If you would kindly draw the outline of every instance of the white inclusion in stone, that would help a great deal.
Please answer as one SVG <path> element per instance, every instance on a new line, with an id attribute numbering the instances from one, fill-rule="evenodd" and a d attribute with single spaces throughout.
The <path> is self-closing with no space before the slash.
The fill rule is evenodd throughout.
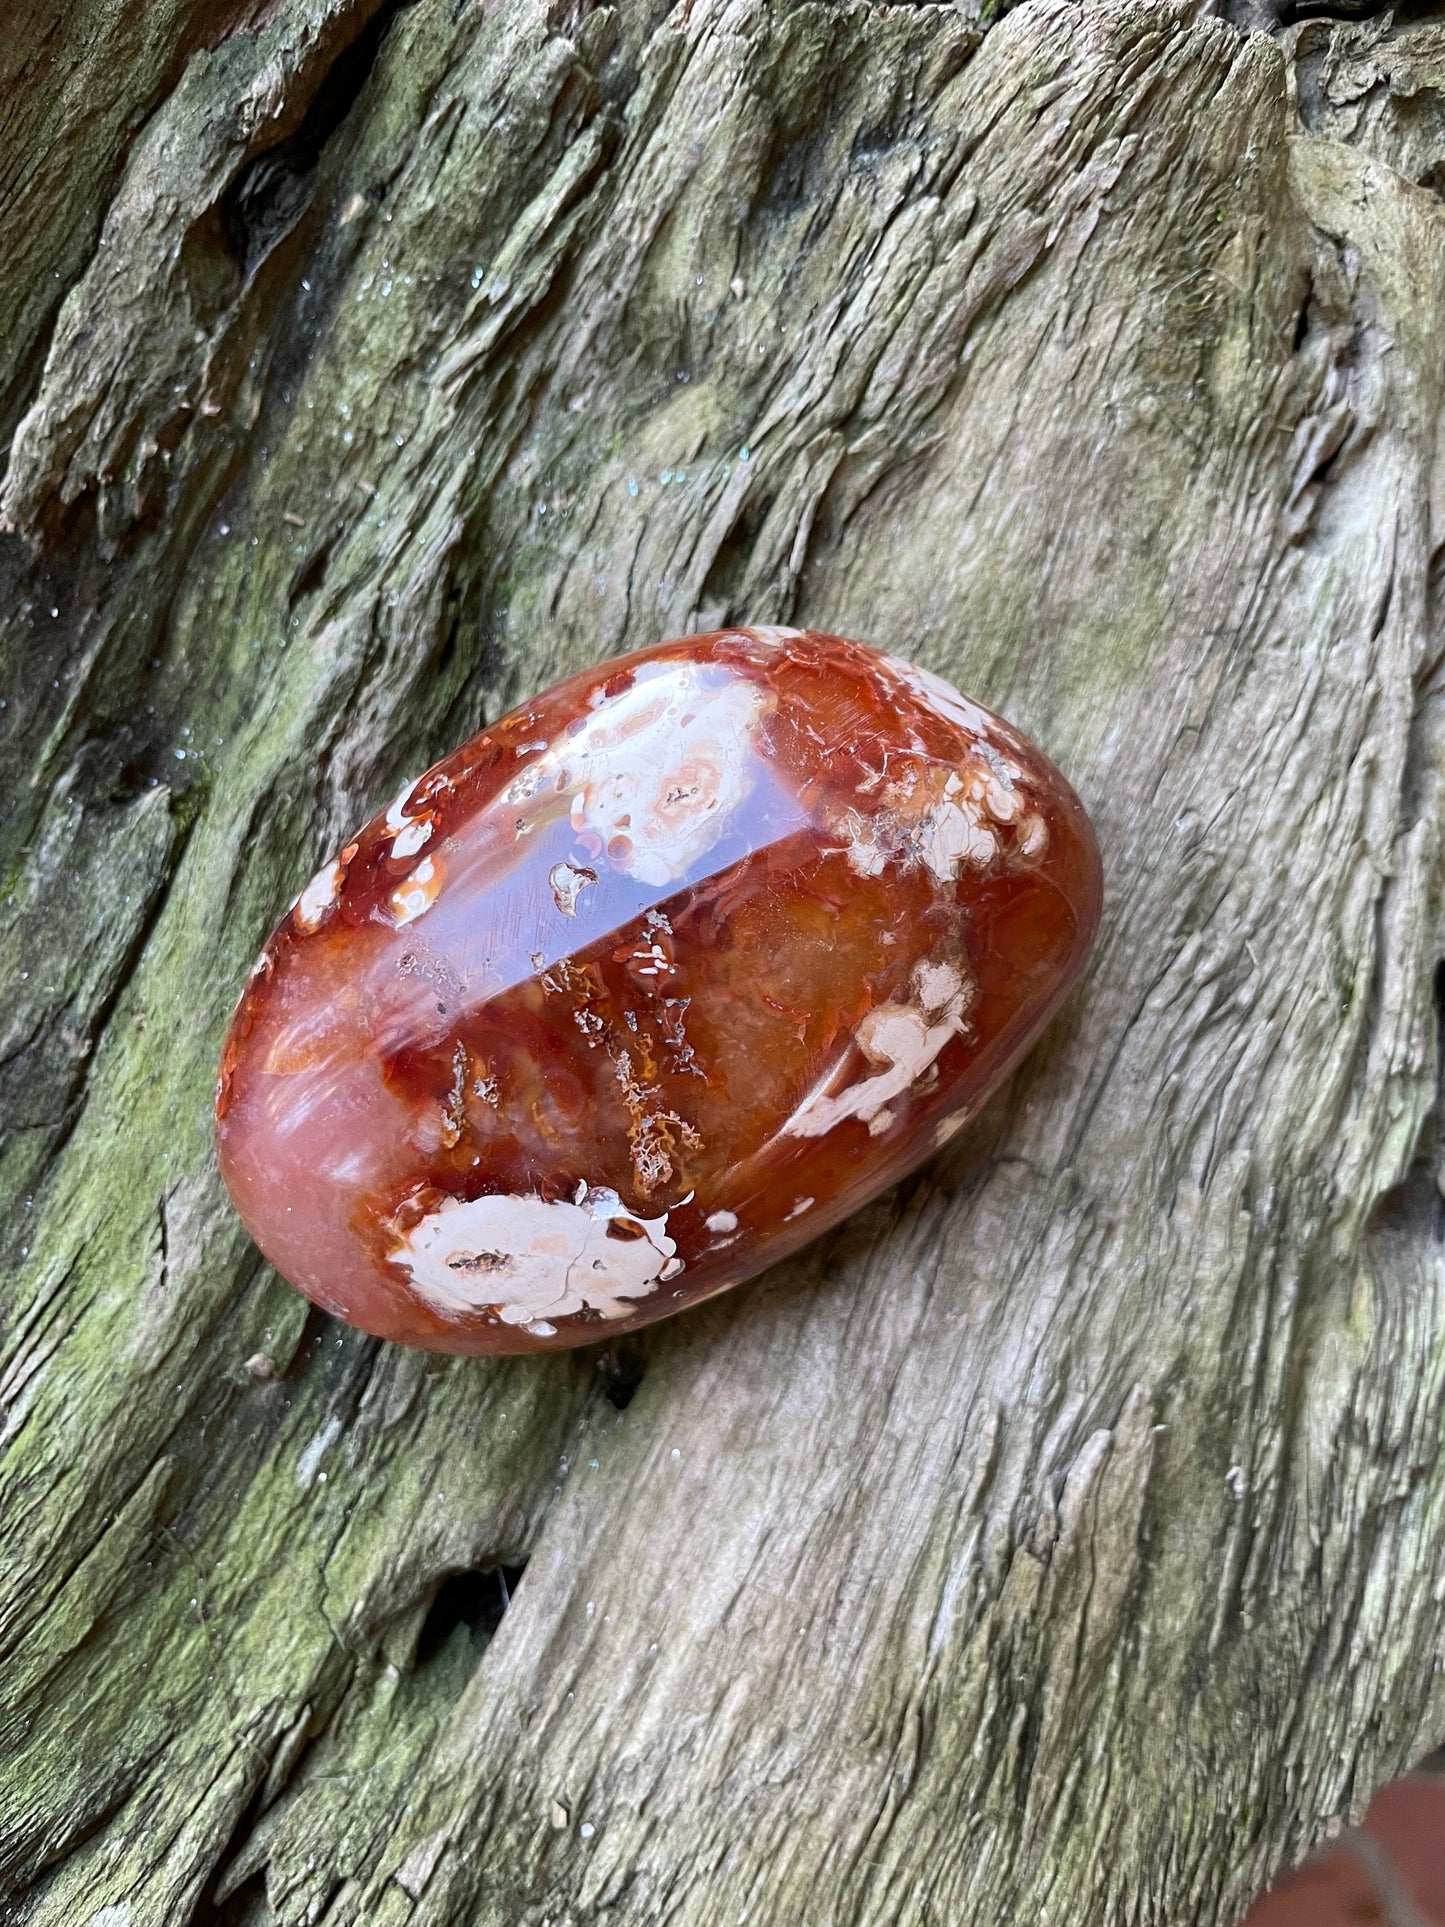
<path id="1" fill-rule="evenodd" d="M 927 1011 L 941 1011 L 948 1007 L 960 991 L 962 981 L 959 973 L 952 965 L 925 961 L 917 966 L 915 973 L 915 984 L 920 1004 Z"/>
<path id="2" fill-rule="evenodd" d="M 416 778 L 405 783 L 386 811 L 385 821 L 387 828 L 395 834 L 404 830 L 411 821 L 406 812 L 406 806 L 416 786 Z"/>
<path id="3" fill-rule="evenodd" d="M 987 865 L 997 853 L 998 843 L 992 831 L 979 822 L 972 810 L 952 801 L 943 801 L 921 824 L 917 837 L 919 850 L 927 867 L 940 881 L 949 882 L 956 880 L 960 866 L 965 863 Z"/>
<path id="4" fill-rule="evenodd" d="M 586 867 L 563 862 L 555 865 L 549 873 L 549 883 L 557 908 L 562 915 L 576 918 L 578 900 L 583 890 L 597 881 L 597 873 Z"/>
<path id="5" fill-rule="evenodd" d="M 580 1189 L 577 1201 L 548 1201 L 535 1196 L 491 1194 L 472 1200 L 448 1199 L 406 1234 L 389 1256 L 409 1272 L 413 1286 L 437 1310 L 454 1315 L 493 1309 L 503 1324 L 531 1327 L 590 1309 L 610 1320 L 627 1316 L 634 1301 L 652 1294 L 662 1276 L 673 1276 L 682 1268 L 673 1239 L 666 1233 L 667 1213 L 650 1220 L 629 1213 L 613 1189 Z"/>
<path id="6" fill-rule="evenodd" d="M 619 871 L 656 887 L 681 879 L 712 846 L 751 789 L 754 771 L 753 730 L 771 701 L 768 692 L 743 680 L 708 684 L 691 665 L 665 662 L 639 670 L 634 684 L 592 716 L 565 746 L 569 769 L 577 772 L 569 820 L 585 847 L 605 857 Z"/>
<path id="7" fill-rule="evenodd" d="M 390 856 L 394 859 L 400 860 L 415 854 L 421 850 L 432 835 L 433 827 L 431 820 L 424 818 L 409 820 L 393 840 Z"/>
<path id="8" fill-rule="evenodd" d="M 1044 818 L 1036 813 L 1031 813 L 1023 818 L 1019 826 L 1018 839 L 1018 848 L 1021 855 L 1031 859 L 1042 855 L 1048 843 L 1048 829 Z"/>
<path id="9" fill-rule="evenodd" d="M 726 1210 L 718 1210 L 710 1214 L 705 1221 L 706 1230 L 719 1236 L 736 1230 L 738 1223 L 737 1214 Z"/>
<path id="10" fill-rule="evenodd" d="M 393 834 L 391 858 L 401 860 L 413 855 L 422 849 L 432 834 L 433 824 L 427 815 L 413 820 L 406 810 L 417 784 L 414 780 L 406 783 L 388 807 L 385 816 L 385 825 Z"/>
<path id="11" fill-rule="evenodd" d="M 771 625 L 761 625 L 748 628 L 741 632 L 766 645 L 778 646 L 785 642 L 799 638 L 804 632 L 795 628 Z"/>
<path id="12" fill-rule="evenodd" d="M 940 881 L 954 881 L 962 864 L 988 865 L 1000 851 L 998 828 L 1023 821 L 1029 825 L 1042 820 L 1034 815 L 1024 817 L 1024 793 L 1018 786 L 1024 774 L 1018 764 L 1001 754 L 991 742 L 979 740 L 964 766 L 964 774 L 950 773 L 940 802 L 926 815 L 917 832 L 917 845 L 927 866 Z M 1025 851 L 1021 825 L 1018 846 L 1025 855 L 1036 854 L 1033 844 Z"/>
<path id="13" fill-rule="evenodd" d="M 961 1031 L 974 990 L 954 965 L 922 963 L 913 974 L 917 1004 L 888 1003 L 869 1011 L 859 1024 L 855 1041 L 871 1063 L 882 1067 L 872 1075 L 832 1096 L 820 1090 L 809 1096 L 783 1127 L 787 1135 L 819 1138 L 847 1119 L 856 1117 L 868 1125 L 884 1117 L 883 1130 L 892 1122 L 885 1108 L 905 1091 L 932 1065 L 951 1038 Z"/>
<path id="14" fill-rule="evenodd" d="M 847 838 L 844 850 L 849 866 L 856 874 L 866 877 L 878 875 L 882 872 L 888 859 L 888 853 L 878 842 L 880 825 L 876 821 L 863 817 L 858 811 L 850 809 L 844 813 L 839 826 L 839 832 Z"/>
<path id="15" fill-rule="evenodd" d="M 1023 774 L 1017 764 L 1004 757 L 987 742 L 979 746 L 981 765 L 972 780 L 988 816 L 996 823 L 1006 825 L 1015 822 L 1023 812 L 1022 794 L 1014 787 Z"/>
<path id="16" fill-rule="evenodd" d="M 440 882 L 433 860 L 429 857 L 423 859 L 405 880 L 393 890 L 391 898 L 393 923 L 399 927 L 415 920 L 431 906 L 440 888 Z"/>
<path id="17" fill-rule="evenodd" d="M 815 1200 L 811 1195 L 796 1200 L 782 1222 L 787 1222 L 801 1216 L 814 1206 Z"/>
<path id="18" fill-rule="evenodd" d="M 338 857 L 322 867 L 302 891 L 296 900 L 294 910 L 296 923 L 306 932 L 314 931 L 337 901 L 346 872 L 346 867 Z"/>

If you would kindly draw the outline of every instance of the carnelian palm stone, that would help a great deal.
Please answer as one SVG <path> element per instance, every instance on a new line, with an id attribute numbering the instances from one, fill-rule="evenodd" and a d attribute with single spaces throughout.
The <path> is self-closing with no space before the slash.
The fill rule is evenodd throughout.
<path id="1" fill-rule="evenodd" d="M 748 1278 L 831 1226 L 948 1140 L 1025 1051 L 1081 966 L 1098 922 L 1101 869 L 1082 806 L 1051 763 L 1007 724 L 925 671 L 841 638 L 771 627 L 692 636 L 602 664 L 548 691 L 472 739 L 403 791 L 304 888 L 253 969 L 225 1041 L 216 1108 L 220 1167 L 240 1214 L 271 1263 L 323 1308 L 373 1334 L 440 1351 L 502 1353 L 567 1348 L 641 1325 Z"/>

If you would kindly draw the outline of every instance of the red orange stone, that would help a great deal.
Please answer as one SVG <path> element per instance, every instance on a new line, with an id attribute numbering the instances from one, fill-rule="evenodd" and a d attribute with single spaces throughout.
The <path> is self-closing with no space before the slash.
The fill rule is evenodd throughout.
<path id="1" fill-rule="evenodd" d="M 674 641 L 586 671 L 502 719 L 409 785 L 305 887 L 257 961 L 225 1041 L 216 1108 L 220 1167 L 242 1218 L 277 1270 L 327 1310 L 377 1335 L 447 1352 L 516 1352 L 570 1347 L 649 1322 L 749 1277 L 817 1235 L 919 1162 L 963 1124 L 1036 1036 L 1088 953 L 1101 903 L 1098 852 L 1082 807 L 1057 770 L 1011 727 L 924 671 L 834 636 L 751 628 Z"/>

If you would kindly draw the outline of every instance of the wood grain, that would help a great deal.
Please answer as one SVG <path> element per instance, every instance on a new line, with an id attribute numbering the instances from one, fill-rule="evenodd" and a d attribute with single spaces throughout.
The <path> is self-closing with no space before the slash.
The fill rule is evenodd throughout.
<path id="1" fill-rule="evenodd" d="M 1445 33 L 1386 18 L 1252 32 L 1173 0 L 1028 0 L 996 22 L 948 7 L 687 0 L 575 10 L 518 0 L 270 0 L 167 64 L 115 41 L 106 113 L 88 114 L 43 48 L 6 68 L 13 122 L 84 159 L 26 173 L 1 279 L 20 389 L 3 486 L 0 1150 L 0 1893 L 25 1925 L 447 1923 L 1220 1923 L 1444 1734 L 1445 1292 L 1436 1147 L 1445 447 Z M 608 652 L 738 619 L 796 622 L 874 639 L 951 677 L 1040 740 L 1091 807 L 1106 855 L 1107 923 L 1086 983 L 1008 1091 L 920 1177 L 783 1270 L 616 1353 L 500 1364 L 405 1355 L 318 1320 L 260 1264 L 223 1201 L 209 1147 L 209 1100 L 220 1033 L 250 956 L 316 860 L 423 764 L 523 695 Z M 418 1636 L 447 1575 L 526 1566 L 493 1637 L 465 1582 Z"/>

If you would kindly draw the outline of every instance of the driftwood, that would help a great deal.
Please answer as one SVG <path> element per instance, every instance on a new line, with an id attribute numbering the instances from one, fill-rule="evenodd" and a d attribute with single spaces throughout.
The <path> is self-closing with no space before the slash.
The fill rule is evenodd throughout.
<path id="1" fill-rule="evenodd" d="M 547 11 L 534 0 L 29 0 L 0 20 L 0 536 L 4 795 L 0 1389 L 0 1911 L 29 1927 L 177 1924 L 1119 1924 L 1214 1927 L 1445 1733 L 1445 1274 L 1435 1137 L 1445 622 L 1445 26 L 1420 7 L 1361 21 L 1224 18 L 1178 0 L 1033 0 L 998 19 L 963 7 L 675 0 Z M 1089 977 L 1012 1086 L 918 1178 L 770 1278 L 613 1351 L 499 1364 L 408 1355 L 321 1320 L 259 1263 L 214 1175 L 208 1112 L 221 1027 L 258 942 L 318 858 L 413 772 L 514 700 L 609 651 L 744 617 L 875 638 L 1004 709 L 1070 773 L 1100 827 L 1110 904 Z"/>

